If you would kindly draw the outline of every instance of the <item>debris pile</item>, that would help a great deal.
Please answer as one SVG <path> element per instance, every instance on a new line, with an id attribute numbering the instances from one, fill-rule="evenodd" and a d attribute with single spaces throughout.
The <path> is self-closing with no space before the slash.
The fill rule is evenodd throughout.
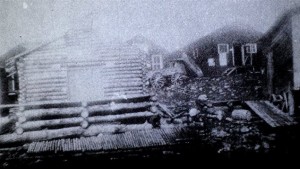
<path id="1" fill-rule="evenodd" d="M 193 106 L 193 102 L 200 96 L 206 95 L 207 99 L 212 101 L 237 100 L 241 101 L 246 100 L 251 100 L 262 99 L 264 98 L 262 89 L 263 83 L 262 77 L 260 75 L 252 74 L 239 74 L 232 76 L 210 77 L 205 77 L 190 79 L 186 84 L 182 85 L 173 85 L 159 89 L 151 89 L 158 95 L 158 100 L 162 101 L 168 105 L 172 107 L 180 107 L 181 109 L 188 110 L 185 108 Z M 172 110 L 176 112 L 180 110 L 178 110 Z"/>
<path id="2" fill-rule="evenodd" d="M 153 89 L 156 94 L 158 101 L 162 103 L 173 113 L 178 116 L 175 118 L 168 118 L 166 123 L 181 124 L 189 126 L 194 126 L 203 136 L 202 141 L 214 146 L 219 153 L 237 150 L 242 150 L 260 152 L 268 151 L 272 146 L 272 141 L 263 138 L 267 138 L 258 128 L 257 117 L 254 117 L 252 113 L 248 110 L 245 107 L 241 102 L 245 100 L 252 100 L 263 99 L 263 90 L 262 92 L 263 81 L 259 75 L 251 74 L 240 74 L 232 76 L 212 77 L 205 77 L 192 79 L 184 85 L 174 85 L 160 89 Z"/>

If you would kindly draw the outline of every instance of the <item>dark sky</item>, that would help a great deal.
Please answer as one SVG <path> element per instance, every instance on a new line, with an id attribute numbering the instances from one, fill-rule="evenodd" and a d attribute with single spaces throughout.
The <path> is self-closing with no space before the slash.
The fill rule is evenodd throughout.
<path id="1" fill-rule="evenodd" d="M 9 49 L 22 42 L 47 40 L 61 35 L 69 29 L 81 27 L 91 27 L 98 34 L 102 41 L 106 42 L 119 41 L 125 41 L 136 35 L 142 35 L 160 45 L 170 51 L 175 50 L 221 27 L 233 24 L 251 27 L 261 32 L 266 32 L 272 26 L 279 15 L 284 11 L 299 4 L 300 0 L 0 0 L 0 54 L 4 53 Z"/>

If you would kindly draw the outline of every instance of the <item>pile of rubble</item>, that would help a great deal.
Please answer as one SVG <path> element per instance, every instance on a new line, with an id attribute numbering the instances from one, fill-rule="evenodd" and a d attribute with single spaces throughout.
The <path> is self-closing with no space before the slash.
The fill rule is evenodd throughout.
<path id="1" fill-rule="evenodd" d="M 236 100 L 247 100 L 260 99 L 264 98 L 262 89 L 263 85 L 263 81 L 261 75 L 249 74 L 240 74 L 233 76 L 209 77 L 205 77 L 192 79 L 185 84 L 178 86 L 173 85 L 160 89 L 152 89 L 157 95 L 159 100 L 163 101 L 169 105 L 175 107 L 189 105 L 193 104 L 192 102 L 196 100 L 198 96 L 203 94 L 207 95 L 208 99 L 213 101 Z"/>
<path id="2" fill-rule="evenodd" d="M 272 147 L 272 143 L 275 139 L 275 135 L 271 133 L 270 135 L 264 135 L 258 128 L 258 123 L 262 122 L 245 108 L 241 101 L 248 100 L 264 99 L 262 90 L 263 84 L 263 80 L 259 75 L 251 74 L 239 74 L 241 75 L 216 77 L 205 77 L 192 79 L 182 86 L 171 86 L 156 90 L 153 89 L 159 102 L 165 104 L 173 113 L 179 115 L 175 118 L 171 118 L 166 120 L 167 123 L 188 125 L 189 126 L 196 126 L 196 130 L 203 136 L 202 140 L 208 144 L 212 144 L 216 148 L 218 152 L 226 152 L 236 150 L 243 150 L 259 152 L 269 151 Z"/>
<path id="3" fill-rule="evenodd" d="M 215 106 L 202 95 L 199 100 L 196 101 L 197 107 L 190 108 L 188 112 L 175 119 L 168 119 L 166 123 L 180 124 L 193 127 L 201 136 L 201 138 L 204 143 L 212 145 L 218 153 L 224 152 L 228 152 L 236 150 L 252 151 L 257 152 L 267 152 L 274 147 L 273 143 L 276 136 L 273 132 L 266 135 L 258 129 L 258 124 L 262 122 L 256 117 L 248 110 L 244 108 L 241 104 L 237 103 L 228 102 L 228 104 Z"/>

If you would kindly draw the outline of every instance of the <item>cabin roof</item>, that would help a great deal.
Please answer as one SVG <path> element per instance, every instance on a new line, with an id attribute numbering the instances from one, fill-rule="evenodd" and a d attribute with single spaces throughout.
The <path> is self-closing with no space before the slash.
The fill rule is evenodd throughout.
<path id="1" fill-rule="evenodd" d="M 271 28 L 266 32 L 262 38 L 260 38 L 259 42 L 263 43 L 267 42 L 275 36 L 276 32 L 277 32 L 281 29 L 282 25 L 287 24 L 285 23 L 289 22 L 290 18 L 296 15 L 300 14 L 300 6 L 299 6 L 297 7 L 296 7 L 284 12 L 277 20 Z"/>
<path id="2" fill-rule="evenodd" d="M 73 54 L 75 59 L 76 55 L 74 55 L 74 50 L 82 52 L 89 52 L 91 53 L 86 55 L 92 55 L 94 54 L 103 52 L 103 50 L 114 50 L 114 52 L 117 48 L 120 52 L 123 50 L 130 50 L 130 49 L 140 52 L 138 53 L 143 53 L 138 47 L 124 43 L 125 44 L 105 44 L 96 38 L 98 37 L 93 36 L 93 34 L 86 36 L 85 34 L 88 32 L 84 32 L 80 31 L 81 32 L 68 32 L 64 35 L 43 43 L 39 43 L 39 44 L 35 46 L 31 45 L 31 47 L 26 48 L 26 50 L 18 54 L 7 57 L 0 58 L 0 62 L 4 62 L 8 60 L 16 60 L 20 58 L 24 57 L 32 53 L 37 51 L 41 51 L 45 50 L 50 52 L 51 51 L 57 51 L 64 52 L 73 51 L 72 56 Z M 59 41 L 63 42 L 64 43 L 60 43 Z M 5 67 L 4 63 L 2 66 Z"/>

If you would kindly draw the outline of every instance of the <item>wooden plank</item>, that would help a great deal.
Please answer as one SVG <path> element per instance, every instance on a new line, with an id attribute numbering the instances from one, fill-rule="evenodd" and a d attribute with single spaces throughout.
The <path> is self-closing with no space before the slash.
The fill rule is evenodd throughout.
<path id="1" fill-rule="evenodd" d="M 246 101 L 245 103 L 260 117 L 272 127 L 276 127 L 280 125 L 266 113 L 263 108 L 259 103 L 260 102 L 252 101 Z"/>
<path id="2" fill-rule="evenodd" d="M 167 106 L 161 103 L 158 104 L 158 105 L 161 110 L 166 113 L 169 117 L 173 118 L 175 115 L 171 110 L 167 108 Z"/>
<path id="3" fill-rule="evenodd" d="M 275 114 L 276 114 L 278 118 L 280 118 L 283 122 L 284 123 L 287 125 L 294 125 L 298 123 L 293 119 L 295 118 L 293 118 L 286 113 L 285 113 L 279 109 L 274 105 L 268 101 L 264 101 L 265 104 L 269 106 L 269 107 L 274 113 Z"/>
<path id="4" fill-rule="evenodd" d="M 267 101 L 247 101 L 246 104 L 257 114 L 264 120 L 272 127 L 277 127 L 281 126 L 292 125 L 297 124 L 292 117 L 285 114 L 284 113 L 269 102 Z"/>

